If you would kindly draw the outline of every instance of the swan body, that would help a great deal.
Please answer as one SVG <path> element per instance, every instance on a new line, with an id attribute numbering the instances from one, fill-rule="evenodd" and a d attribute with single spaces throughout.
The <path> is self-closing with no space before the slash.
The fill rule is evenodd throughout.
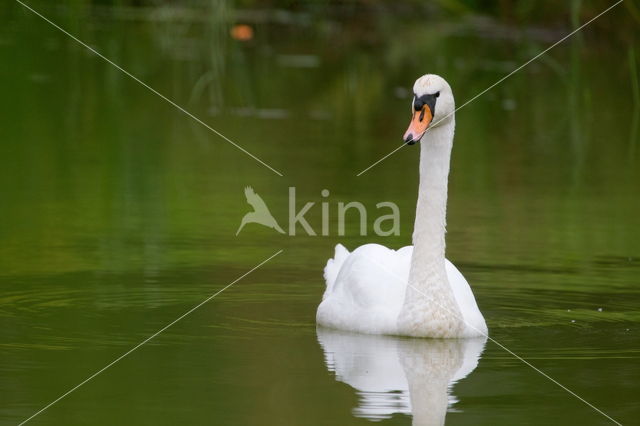
<path id="1" fill-rule="evenodd" d="M 334 258 L 328 261 L 324 271 L 326 290 L 317 311 L 317 323 L 327 327 L 372 334 L 387 334 L 439 338 L 458 338 L 487 336 L 487 328 L 470 286 L 454 265 L 445 258 L 445 234 L 447 189 L 450 159 L 455 123 L 454 116 L 455 106 L 448 82 L 438 76 L 429 74 L 418 79 L 414 85 L 413 118 L 404 138 L 408 145 L 420 141 L 420 181 L 412 245 L 394 251 L 378 244 L 367 244 L 350 252 L 341 245 L 336 246 Z"/>
<path id="2" fill-rule="evenodd" d="M 398 317 L 403 306 L 409 275 L 413 246 L 405 246 L 397 251 L 378 244 L 368 244 L 361 246 L 350 252 L 343 245 L 337 244 L 334 257 L 327 262 L 324 272 L 327 289 L 317 312 L 317 323 L 327 327 L 369 334 L 400 335 L 405 334 L 398 327 Z M 445 267 L 448 281 L 466 326 L 458 337 L 474 337 L 487 335 L 487 328 L 470 286 L 459 270 L 449 261 L 445 259 Z"/>

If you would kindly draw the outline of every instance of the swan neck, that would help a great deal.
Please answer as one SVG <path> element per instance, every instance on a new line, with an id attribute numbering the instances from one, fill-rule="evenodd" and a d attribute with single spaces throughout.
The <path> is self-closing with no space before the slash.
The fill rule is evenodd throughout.
<path id="1" fill-rule="evenodd" d="M 445 251 L 446 213 L 447 201 L 448 179 L 453 138 L 453 124 L 436 127 L 423 136 L 420 145 L 419 187 L 415 221 L 414 225 L 413 242 L 414 246 L 419 249 L 417 261 L 444 265 Z"/>
<path id="2" fill-rule="evenodd" d="M 403 332 L 412 335 L 430 337 L 454 337 L 461 332 L 462 326 L 461 314 L 447 277 L 445 263 L 445 239 L 447 192 L 449 170 L 454 130 L 453 116 L 448 122 L 427 131 L 420 142 L 420 182 L 413 237 L 414 250 L 412 255 L 408 286 L 403 307 L 399 319 L 399 326 Z"/>

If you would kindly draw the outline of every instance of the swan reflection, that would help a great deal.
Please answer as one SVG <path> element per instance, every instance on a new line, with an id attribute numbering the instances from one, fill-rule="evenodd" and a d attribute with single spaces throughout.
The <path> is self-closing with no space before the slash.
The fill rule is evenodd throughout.
<path id="1" fill-rule="evenodd" d="M 413 425 L 442 425 L 445 421 L 446 412 L 457 400 L 450 392 L 452 385 L 464 378 L 475 369 L 485 345 L 486 338 L 464 339 L 408 339 L 395 337 L 358 334 L 322 328 L 317 328 L 317 337 L 324 351 L 326 365 L 329 371 L 334 373 L 337 380 L 345 383 L 355 389 L 359 398 L 359 405 L 352 411 L 355 416 L 375 420 L 387 419 L 396 413 L 413 415 Z"/>

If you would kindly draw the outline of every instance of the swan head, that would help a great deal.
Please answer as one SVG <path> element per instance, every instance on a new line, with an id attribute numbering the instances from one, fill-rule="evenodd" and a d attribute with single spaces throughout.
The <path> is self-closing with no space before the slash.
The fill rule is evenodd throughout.
<path id="1" fill-rule="evenodd" d="M 429 127 L 437 127 L 453 119 L 453 114 L 455 110 L 455 104 L 451 88 L 447 82 L 440 76 L 433 74 L 425 74 L 416 80 L 413 87 L 413 97 L 411 106 L 412 118 L 408 128 L 403 137 L 404 142 L 410 145 L 414 144 L 420 140 Z"/>

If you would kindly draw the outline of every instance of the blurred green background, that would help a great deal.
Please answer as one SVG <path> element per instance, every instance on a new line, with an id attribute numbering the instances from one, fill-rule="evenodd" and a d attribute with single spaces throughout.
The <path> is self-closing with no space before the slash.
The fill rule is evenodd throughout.
<path id="1" fill-rule="evenodd" d="M 410 243 L 417 188 L 418 147 L 406 147 L 361 176 L 355 175 L 398 146 L 408 121 L 412 81 L 426 72 L 441 74 L 450 82 L 459 106 L 613 3 L 605 1 L 530 2 L 441 0 L 432 2 L 153 1 L 30 1 L 26 3 L 284 174 L 280 178 L 12 0 L 0 6 L 1 115 L 0 138 L 0 349 L 0 422 L 17 424 L 139 342 L 280 249 L 285 252 L 146 345 L 34 419 L 32 424 L 368 424 L 352 413 L 357 394 L 328 373 L 315 331 L 315 310 L 324 289 L 322 269 L 338 241 L 351 248 L 371 241 L 397 248 Z M 494 338 L 624 424 L 638 417 L 640 292 L 639 3 L 628 0 L 458 112 L 449 193 L 447 255 L 468 278 Z M 603 417 L 490 342 L 476 370 L 452 390 L 458 399 L 446 417 L 450 424 L 608 424 Z M 299 204 L 316 201 L 307 218 L 316 230 L 321 229 L 320 190 L 330 189 L 330 236 L 288 236 L 251 224 L 235 237 L 241 218 L 249 209 L 242 190 L 251 184 L 286 229 L 288 187 L 296 186 Z M 346 236 L 337 236 L 336 204 L 360 200 L 375 213 L 375 203 L 391 200 L 401 206 L 400 236 L 359 236 L 357 219 L 348 224 Z M 398 413 L 384 423 L 411 424 L 411 418 Z"/>

